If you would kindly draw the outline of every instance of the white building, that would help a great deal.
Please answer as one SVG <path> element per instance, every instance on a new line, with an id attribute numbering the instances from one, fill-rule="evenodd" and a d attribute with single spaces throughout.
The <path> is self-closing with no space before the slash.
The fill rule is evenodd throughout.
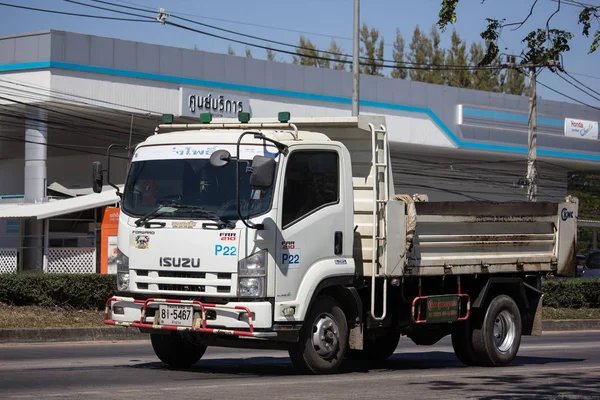
<path id="1" fill-rule="evenodd" d="M 58 31 L 0 37 L 0 202 L 5 203 L 49 203 L 35 206 L 0 204 L 0 272 L 14 267 L 18 253 L 34 260 L 41 269 L 41 253 L 57 255 L 46 259 L 46 268 L 66 253 L 89 267 L 89 260 L 96 260 L 98 208 L 116 203 L 115 196 L 105 195 L 99 203 L 97 196 L 51 202 L 52 198 L 74 197 L 90 192 L 92 161 L 106 162 L 106 147 L 114 143 L 122 146 L 138 143 L 153 132 L 164 112 L 189 120 L 204 112 L 234 116 L 241 110 L 250 112 L 253 117 L 276 117 L 279 111 L 290 111 L 292 116 L 349 116 L 351 108 L 351 76 L 349 72 L 329 70 Z M 427 194 L 432 201 L 525 200 L 527 188 L 522 184 L 526 173 L 528 97 L 483 92 L 372 76 L 361 75 L 361 113 L 385 114 L 391 144 L 394 179 L 397 192 Z M 537 149 L 540 177 L 539 201 L 558 201 L 567 194 L 567 175 L 569 171 L 597 169 L 600 165 L 600 143 L 598 139 L 599 112 L 574 104 L 539 99 Z M 111 164 L 113 181 L 118 184 L 124 183 L 128 154 L 121 150 Z M 21 219 L 38 222 L 20 224 Z"/>

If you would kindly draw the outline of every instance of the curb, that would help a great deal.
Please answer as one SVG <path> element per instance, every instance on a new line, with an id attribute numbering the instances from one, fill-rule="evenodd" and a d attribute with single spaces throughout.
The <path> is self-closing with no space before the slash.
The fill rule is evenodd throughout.
<path id="1" fill-rule="evenodd" d="M 542 320 L 542 331 L 577 331 L 596 330 L 600 330 L 600 320 Z"/>
<path id="2" fill-rule="evenodd" d="M 51 342 L 97 341 L 109 341 L 140 340 L 149 339 L 149 335 L 140 333 L 138 330 L 119 327 L 95 327 L 91 328 L 18 328 L 0 329 L 0 343 L 28 343 Z"/>
<path id="3" fill-rule="evenodd" d="M 149 340 L 148 334 L 144 334 L 135 329 L 129 328 L 106 326 L 108 327 L 78 328 L 18 328 L 0 329 L 0 344 L 11 343 L 33 343 L 56 342 L 95 341 L 116 341 L 139 340 Z M 542 331 L 548 332 L 571 331 L 579 331 L 600 330 L 600 320 L 544 320 L 542 323 Z"/>

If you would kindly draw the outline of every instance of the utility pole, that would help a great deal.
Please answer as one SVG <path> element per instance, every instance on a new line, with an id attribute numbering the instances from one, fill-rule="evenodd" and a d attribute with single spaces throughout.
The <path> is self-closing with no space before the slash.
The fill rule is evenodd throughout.
<path id="1" fill-rule="evenodd" d="M 529 66 L 529 108 L 528 131 L 528 149 L 527 172 L 527 183 L 528 181 L 527 198 L 529 202 L 537 202 L 538 181 L 537 164 L 536 152 L 537 132 L 537 108 L 536 85 L 536 66 Z"/>
<path id="2" fill-rule="evenodd" d="M 527 168 L 526 182 L 527 186 L 527 200 L 531 202 L 536 202 L 538 195 L 538 182 L 537 159 L 537 100 L 536 85 L 537 67 L 548 67 L 554 72 L 556 67 L 562 70 L 558 55 L 555 59 L 543 64 L 525 63 L 517 65 L 515 56 L 511 55 L 507 57 L 507 63 L 503 65 L 505 68 L 520 69 L 528 69 L 529 81 L 529 107 L 528 130 L 528 145 Z"/>
<path id="3" fill-rule="evenodd" d="M 359 55 L 360 51 L 359 34 L 360 0 L 354 0 L 354 17 L 353 40 L 353 55 L 352 72 L 353 76 L 352 91 L 352 116 L 358 116 L 359 112 L 359 77 L 360 73 L 359 68 Z"/>

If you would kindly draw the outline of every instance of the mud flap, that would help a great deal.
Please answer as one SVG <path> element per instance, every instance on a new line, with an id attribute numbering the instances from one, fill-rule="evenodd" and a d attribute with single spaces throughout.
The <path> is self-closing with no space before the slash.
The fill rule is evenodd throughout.
<path id="1" fill-rule="evenodd" d="M 539 299 L 538 302 L 537 308 L 534 316 L 531 333 L 531 336 L 541 336 L 542 334 L 542 302 L 544 295 L 542 294 Z"/>

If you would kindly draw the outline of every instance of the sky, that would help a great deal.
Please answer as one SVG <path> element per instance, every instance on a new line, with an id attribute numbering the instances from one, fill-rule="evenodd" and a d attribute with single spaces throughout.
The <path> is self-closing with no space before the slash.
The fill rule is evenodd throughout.
<path id="1" fill-rule="evenodd" d="M 196 21 L 239 32 L 295 45 L 302 33 L 321 50 L 327 49 L 332 39 L 336 40 L 346 54 L 352 52 L 353 0 L 230 0 L 224 1 L 204 0 L 104 0 L 114 3 L 158 10 L 159 6 L 174 15 L 185 16 Z M 143 23 L 101 20 L 45 13 L 0 6 L 3 18 L 0 27 L 0 36 L 52 29 L 131 40 L 222 53 L 226 53 L 229 45 L 242 56 L 246 46 L 157 23 Z M 398 27 L 404 38 L 407 48 L 416 25 L 428 32 L 437 21 L 441 0 L 361 0 L 360 22 L 379 29 L 385 41 L 385 59 L 392 59 L 392 47 Z M 509 22 L 524 20 L 535 0 L 467 0 L 461 0 L 457 12 L 458 21 L 441 34 L 443 47 L 449 47 L 451 33 L 454 28 L 468 44 L 481 40 L 480 34 L 486 27 L 485 18 L 505 19 Z M 596 53 L 587 54 L 593 38 L 581 36 L 581 25 L 577 24 L 580 8 L 562 3 L 562 10 L 552 20 L 552 27 L 569 30 L 574 34 L 570 51 L 564 55 L 563 63 L 565 70 L 582 83 L 600 94 L 600 48 Z M 499 44 L 501 53 L 519 54 L 523 47 L 521 40 L 529 31 L 545 26 L 546 21 L 556 8 L 556 0 L 537 0 L 535 11 L 525 25 L 516 31 L 504 30 Z M 64 0 L 0 0 L 1 3 L 79 13 L 131 18 L 135 17 L 97 10 Z M 539 76 L 537 81 L 582 102 L 600 108 L 600 95 L 587 89 L 595 98 L 589 96 L 546 69 Z M 573 101 L 538 84 L 538 94 L 541 98 L 569 102 Z M 232 35 L 177 20 L 172 21 L 227 36 L 264 45 L 269 43 Z M 254 58 L 266 58 L 264 49 L 250 48 Z M 112 6 L 87 0 L 73 0 L 83 3 L 106 7 Z M 276 56 L 290 62 L 289 56 L 280 53 Z M 598 21 L 593 21 L 592 32 L 600 27 Z M 587 0 L 588 4 L 600 5 L 600 0 Z M 137 11 L 121 9 L 126 12 L 141 13 Z M 273 48 L 283 47 L 273 44 Z"/>

